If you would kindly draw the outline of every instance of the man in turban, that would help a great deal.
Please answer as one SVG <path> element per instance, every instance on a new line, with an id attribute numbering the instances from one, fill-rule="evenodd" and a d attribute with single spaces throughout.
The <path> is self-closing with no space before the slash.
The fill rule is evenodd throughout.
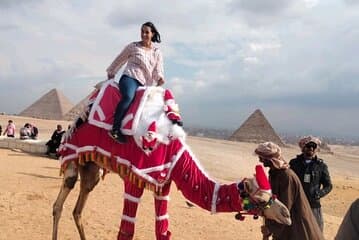
<path id="1" fill-rule="evenodd" d="M 299 178 L 301 182 L 306 195 L 311 207 L 313 213 L 320 227 L 322 232 L 324 223 L 321 208 L 320 199 L 329 193 L 332 189 L 332 185 L 331 180 L 327 166 L 322 159 L 318 158 L 316 154 L 322 142 L 317 138 L 312 136 L 308 136 L 301 139 L 298 143 L 302 153 L 295 158 L 290 161 L 290 168 L 296 173 Z"/>
<path id="2" fill-rule="evenodd" d="M 277 196 L 278 199 L 285 204 L 290 212 L 292 223 L 290 226 L 279 224 L 271 220 L 266 219 L 265 224 L 262 228 L 263 239 L 267 239 L 272 235 L 273 239 L 278 240 L 285 240 L 289 239 L 294 240 L 323 240 L 324 238 L 322 233 L 314 217 L 300 181 L 297 176 L 289 167 L 289 166 L 282 156 L 280 147 L 272 142 L 264 142 L 266 143 L 259 144 L 255 151 L 263 165 L 270 168 L 269 173 L 269 178 L 272 189 L 272 193 Z"/>

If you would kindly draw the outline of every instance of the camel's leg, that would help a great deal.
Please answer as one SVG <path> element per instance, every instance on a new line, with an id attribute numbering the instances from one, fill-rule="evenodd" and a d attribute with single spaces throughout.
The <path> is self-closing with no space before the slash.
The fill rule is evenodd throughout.
<path id="1" fill-rule="evenodd" d="M 53 235 L 52 239 L 57 240 L 58 226 L 59 221 L 62 213 L 63 205 L 68 195 L 73 188 L 77 180 L 78 176 L 78 171 L 75 164 L 72 162 L 68 164 L 68 165 L 64 172 L 63 184 L 62 185 L 60 189 L 60 191 L 56 200 L 54 204 L 53 205 Z"/>
<path id="2" fill-rule="evenodd" d="M 139 202 L 144 190 L 143 188 L 139 188 L 127 180 L 124 181 L 125 189 L 124 200 L 123 213 L 122 217 L 119 231 L 117 239 L 120 240 L 132 240 L 133 238 L 135 227 L 135 222 L 136 214 Z"/>
<path id="3" fill-rule="evenodd" d="M 170 183 L 162 187 L 162 191 L 161 195 L 154 195 L 155 201 L 155 207 L 156 221 L 155 225 L 156 239 L 159 240 L 169 240 L 171 236 L 171 232 L 169 231 L 168 230 L 169 223 L 168 219 L 169 217 L 167 212 L 168 200 L 169 202 Z"/>
<path id="4" fill-rule="evenodd" d="M 81 215 L 89 194 L 94 188 L 96 186 L 100 179 L 99 168 L 96 164 L 92 162 L 88 162 L 83 166 L 79 166 L 80 180 L 80 193 L 75 207 L 73 211 L 73 215 L 81 240 L 85 240 L 86 239 L 83 226 Z"/>

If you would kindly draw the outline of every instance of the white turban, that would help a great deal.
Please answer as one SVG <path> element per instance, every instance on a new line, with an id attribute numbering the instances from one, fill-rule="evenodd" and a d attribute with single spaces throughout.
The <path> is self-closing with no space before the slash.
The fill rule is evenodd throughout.
<path id="1" fill-rule="evenodd" d="M 272 162 L 274 167 L 278 169 L 285 169 L 289 167 L 287 162 L 286 162 L 282 156 L 280 147 L 276 144 L 272 142 L 266 142 L 258 145 L 258 146 L 255 150 L 255 152 L 258 156 L 271 161 Z"/>
<path id="2" fill-rule="evenodd" d="M 319 138 L 315 137 L 310 135 L 310 136 L 303 137 L 298 143 L 299 146 L 302 150 L 306 144 L 310 142 L 313 142 L 318 145 L 316 146 L 319 148 L 321 144 L 321 142 Z"/>

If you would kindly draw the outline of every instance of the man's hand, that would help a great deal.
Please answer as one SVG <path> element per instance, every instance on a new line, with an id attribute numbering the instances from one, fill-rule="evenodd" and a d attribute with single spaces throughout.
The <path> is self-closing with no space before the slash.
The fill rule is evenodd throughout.
<path id="1" fill-rule="evenodd" d="M 112 79 L 116 76 L 114 74 L 110 73 L 108 73 L 107 76 L 108 80 Z"/>
<path id="2" fill-rule="evenodd" d="M 166 81 L 162 78 L 160 78 L 157 83 L 157 86 L 160 86 L 164 84 L 165 82 Z"/>

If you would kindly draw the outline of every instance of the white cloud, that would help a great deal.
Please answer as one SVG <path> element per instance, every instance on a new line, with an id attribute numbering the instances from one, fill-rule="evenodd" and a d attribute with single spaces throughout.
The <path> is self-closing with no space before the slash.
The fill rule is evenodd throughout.
<path id="1" fill-rule="evenodd" d="M 162 35 L 161 47 L 165 57 L 167 87 L 171 88 L 180 102 L 184 104 L 181 108 L 190 121 L 197 121 L 196 107 L 200 107 L 214 123 L 225 122 L 220 117 L 223 105 L 240 113 L 243 108 L 256 107 L 264 102 L 269 109 L 280 102 L 285 102 L 287 108 L 313 96 L 317 96 L 318 102 L 308 102 L 309 107 L 314 104 L 325 106 L 330 99 L 336 97 L 337 106 L 351 105 L 351 101 L 359 101 L 359 85 L 354 77 L 358 75 L 358 43 L 359 38 L 358 25 L 358 12 L 342 2 L 310 0 L 252 0 L 230 1 L 200 0 L 175 2 L 160 0 L 155 5 L 146 1 L 106 1 L 106 5 L 99 1 L 54 1 L 48 0 L 34 1 L 4 1 L 0 3 L 0 12 L 3 16 L 0 21 L 0 96 L 13 97 L 3 90 L 22 87 L 25 80 L 33 86 L 20 93 L 27 102 L 9 107 L 18 111 L 48 89 L 60 86 L 75 101 L 82 99 L 94 84 L 105 77 L 105 69 L 122 48 L 129 42 L 139 40 L 139 28 L 142 23 L 149 20 L 155 23 Z M 348 4 L 353 4 L 351 0 L 344 0 Z M 0 111 L 6 106 L 2 105 L 0 100 Z M 300 127 L 294 122 L 289 124 Z"/>

